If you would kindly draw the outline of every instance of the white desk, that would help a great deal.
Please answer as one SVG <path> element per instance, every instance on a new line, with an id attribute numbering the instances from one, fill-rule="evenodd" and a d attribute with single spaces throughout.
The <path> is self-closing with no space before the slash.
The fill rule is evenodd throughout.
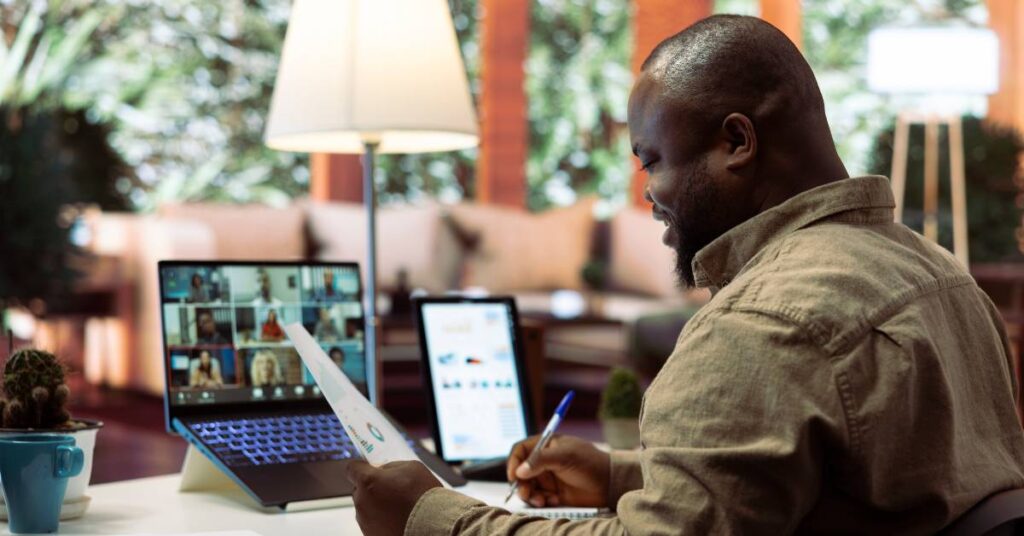
<path id="1" fill-rule="evenodd" d="M 61 523 L 59 534 L 156 534 L 225 531 L 245 529 L 252 530 L 263 536 L 285 536 L 329 534 L 348 536 L 361 534 L 352 507 L 337 508 L 293 513 L 263 513 L 248 504 L 254 504 L 240 491 L 216 494 L 203 492 L 178 493 L 180 475 L 163 476 L 92 486 L 85 492 L 93 498 L 90 508 L 82 518 Z M 503 483 L 473 482 L 457 490 L 492 504 L 500 504 L 509 486 Z M 6 523 L 0 523 L 4 535 L 9 533 Z"/>

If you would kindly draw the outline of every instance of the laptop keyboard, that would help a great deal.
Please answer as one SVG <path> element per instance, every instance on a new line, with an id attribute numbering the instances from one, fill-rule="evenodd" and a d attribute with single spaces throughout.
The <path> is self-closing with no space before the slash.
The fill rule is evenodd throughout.
<path id="1" fill-rule="evenodd" d="M 195 422 L 189 424 L 189 428 L 211 449 L 224 464 L 230 467 L 256 466 L 302 462 L 339 460 L 361 457 L 334 414 L 309 414 L 305 415 L 292 415 Z"/>

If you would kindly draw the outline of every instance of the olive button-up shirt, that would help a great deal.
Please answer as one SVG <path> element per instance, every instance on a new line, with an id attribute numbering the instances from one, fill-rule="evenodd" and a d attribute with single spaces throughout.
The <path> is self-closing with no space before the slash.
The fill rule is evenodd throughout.
<path id="1" fill-rule="evenodd" d="M 993 492 L 1024 486 L 1024 437 L 1013 405 L 1017 388 L 1004 327 L 993 305 L 951 255 L 892 219 L 894 203 L 887 178 L 872 176 L 838 181 L 804 192 L 730 230 L 698 253 L 693 263 L 698 284 L 716 289 L 714 297 L 685 327 L 672 354 L 647 391 L 641 420 L 642 450 L 611 454 L 611 517 L 577 521 L 531 518 L 484 505 L 453 490 L 433 489 L 419 500 L 405 528 L 408 535 L 461 534 L 628 534 L 635 535 L 839 533 L 933 534 Z"/>

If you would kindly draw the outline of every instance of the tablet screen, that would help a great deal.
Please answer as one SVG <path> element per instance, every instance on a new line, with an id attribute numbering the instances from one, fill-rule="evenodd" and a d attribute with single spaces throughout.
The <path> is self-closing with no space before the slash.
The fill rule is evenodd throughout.
<path id="1" fill-rule="evenodd" d="M 442 452 L 447 462 L 507 457 L 513 444 L 527 437 L 527 424 L 514 349 L 515 319 L 511 303 L 501 302 L 437 302 L 421 304 L 421 320 L 434 397 L 437 425 Z"/>

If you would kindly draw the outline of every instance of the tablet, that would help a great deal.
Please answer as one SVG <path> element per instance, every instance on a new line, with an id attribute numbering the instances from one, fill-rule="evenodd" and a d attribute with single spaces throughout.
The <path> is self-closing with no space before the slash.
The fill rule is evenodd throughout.
<path id="1" fill-rule="evenodd" d="M 432 430 L 437 454 L 449 463 L 481 461 L 507 457 L 513 444 L 527 437 L 533 430 L 522 344 L 514 299 L 509 297 L 468 298 L 463 297 L 419 298 L 415 304 L 423 362 L 424 382 L 427 388 L 432 420 Z"/>

